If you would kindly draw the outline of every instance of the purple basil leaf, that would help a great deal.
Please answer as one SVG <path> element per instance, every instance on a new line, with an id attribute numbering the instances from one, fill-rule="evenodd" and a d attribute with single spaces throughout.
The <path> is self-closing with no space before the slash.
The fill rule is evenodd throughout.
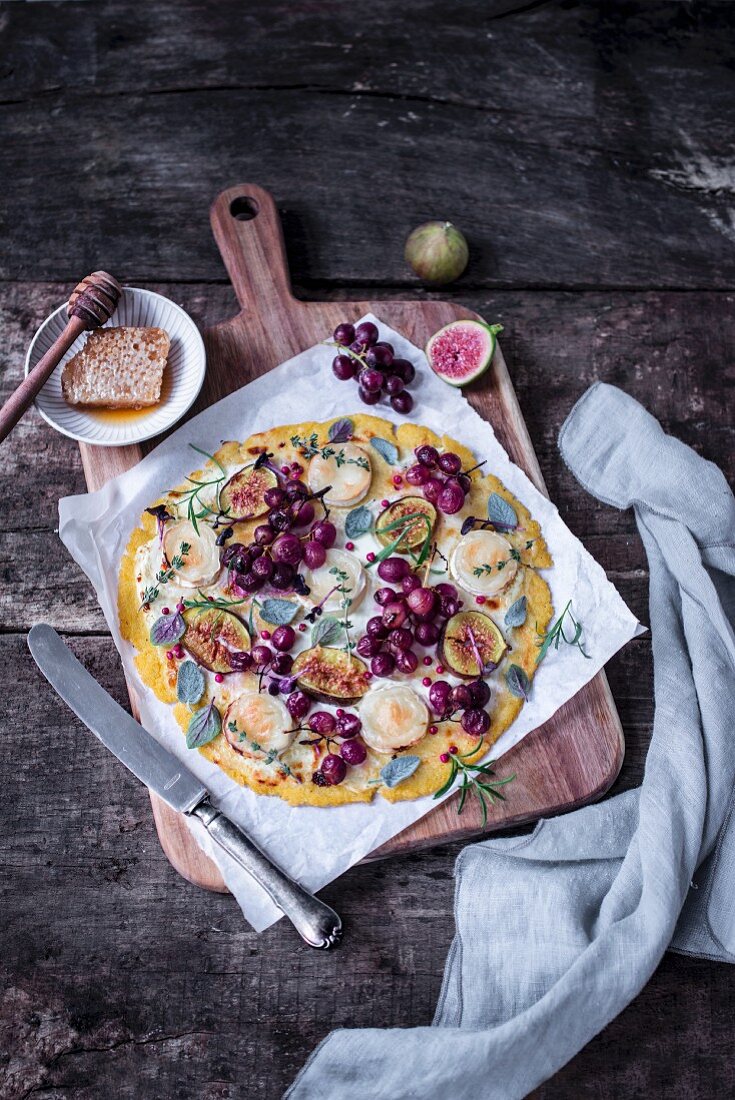
<path id="1" fill-rule="evenodd" d="M 161 615 L 153 624 L 150 631 L 150 640 L 153 645 L 162 646 L 171 646 L 176 644 L 183 636 L 186 630 L 186 625 L 182 616 L 179 612 L 167 615 Z"/>
<path id="2" fill-rule="evenodd" d="M 343 443 L 349 441 L 352 437 L 354 430 L 354 425 L 351 419 L 345 418 L 336 421 L 329 427 L 328 436 L 330 442 L 339 443 Z"/>

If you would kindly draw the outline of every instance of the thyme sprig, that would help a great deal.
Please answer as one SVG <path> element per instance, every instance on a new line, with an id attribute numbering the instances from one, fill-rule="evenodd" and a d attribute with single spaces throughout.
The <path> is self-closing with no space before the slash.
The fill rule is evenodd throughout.
<path id="1" fill-rule="evenodd" d="M 289 776 L 292 774 L 290 768 L 283 761 L 279 760 L 277 750 L 274 749 L 266 750 L 257 742 L 249 738 L 246 732 L 239 730 L 235 721 L 231 720 L 228 724 L 228 729 L 232 734 L 237 736 L 238 743 L 242 743 L 255 753 L 264 753 L 262 762 L 267 765 L 275 764 L 284 776 Z"/>
<path id="2" fill-rule="evenodd" d="M 190 544 L 182 541 L 179 547 L 179 552 L 172 558 L 168 568 L 160 570 L 156 573 L 154 584 L 145 588 L 142 594 L 141 607 L 149 604 L 159 597 L 160 591 L 160 585 L 168 583 L 172 578 L 177 570 L 181 569 L 184 563 L 184 559 L 189 553 L 191 549 Z"/>
<path id="3" fill-rule="evenodd" d="M 299 448 L 303 457 L 307 459 L 319 455 L 325 460 L 334 457 L 337 469 L 347 464 L 353 464 L 367 470 L 371 469 L 367 460 L 361 456 L 354 458 L 346 458 L 344 449 L 336 449 L 328 444 L 319 446 L 317 433 L 312 433 L 307 439 L 295 435 L 290 438 L 290 442 L 295 448 Z"/>
<path id="4" fill-rule="evenodd" d="M 495 563 L 484 563 L 473 569 L 473 574 L 477 577 L 490 574 L 495 570 L 501 571 L 513 560 L 521 564 L 528 564 L 522 562 L 521 551 L 514 547 L 510 551 L 509 558 L 503 559 Z M 524 549 L 529 550 L 536 539 L 531 539 L 526 541 Z"/>
<path id="5" fill-rule="evenodd" d="M 338 583 L 334 589 L 342 596 L 340 601 L 341 619 L 345 635 L 345 643 L 342 648 L 348 653 L 354 648 L 355 643 L 351 640 L 349 632 L 353 625 L 349 619 L 349 610 L 352 605 L 353 601 L 349 594 L 353 590 L 351 586 L 347 586 L 348 574 L 336 566 L 329 569 L 330 575 L 334 575 L 337 579 Z"/>
<path id="6" fill-rule="evenodd" d="M 543 660 L 552 645 L 556 651 L 562 641 L 569 645 L 576 646 L 585 658 L 591 659 L 590 655 L 585 651 L 581 639 L 583 628 L 582 624 L 576 620 L 571 610 L 571 601 L 570 599 L 556 622 L 545 632 L 538 631 L 538 623 L 536 627 L 538 638 L 539 652 L 536 657 L 537 664 Z M 567 615 L 571 621 L 574 633 L 570 638 L 564 631 L 564 622 Z"/>
<path id="7" fill-rule="evenodd" d="M 493 767 L 495 761 L 491 760 L 483 764 L 472 764 L 465 762 L 477 753 L 483 742 L 482 736 L 467 753 L 450 755 L 448 761 L 450 772 L 446 782 L 434 795 L 434 799 L 438 799 L 449 790 L 457 777 L 461 775 L 460 797 L 457 808 L 457 815 L 461 814 L 468 794 L 473 793 L 481 805 L 482 813 L 482 827 L 487 824 L 487 806 L 496 801 L 505 801 L 505 796 L 497 789 L 515 780 L 515 773 L 502 779 L 496 779 Z"/>
<path id="8" fill-rule="evenodd" d="M 227 477 L 226 472 L 215 456 L 190 443 L 192 449 L 215 463 L 220 472 L 218 476 L 206 481 L 200 481 L 190 477 L 185 478 L 193 487 L 182 494 L 180 503 L 186 505 L 187 518 L 192 524 L 196 533 L 199 534 L 198 521 L 210 516 L 214 516 L 216 520 L 228 514 L 229 509 L 222 510 L 220 506 L 220 492 Z M 215 501 L 216 507 L 212 508 L 201 499 L 201 493 L 210 486 L 215 486 Z"/>

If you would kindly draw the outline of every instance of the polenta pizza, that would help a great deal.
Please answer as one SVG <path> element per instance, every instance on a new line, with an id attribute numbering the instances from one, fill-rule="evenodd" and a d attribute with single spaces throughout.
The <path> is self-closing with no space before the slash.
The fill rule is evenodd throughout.
<path id="1" fill-rule="evenodd" d="M 537 646 L 552 617 L 551 591 L 539 571 L 553 564 L 538 523 L 483 463 L 458 442 L 411 423 L 399 424 L 361 413 L 336 420 L 286 425 L 224 444 L 212 455 L 194 446 L 198 468 L 147 508 L 123 555 L 119 586 L 119 614 L 123 636 L 135 647 L 138 672 L 159 699 L 171 705 L 191 750 L 198 750 L 240 784 L 293 803 L 324 806 L 371 800 L 377 792 L 390 801 L 416 798 L 444 787 L 453 757 L 478 762 L 523 707 L 536 666 Z"/>

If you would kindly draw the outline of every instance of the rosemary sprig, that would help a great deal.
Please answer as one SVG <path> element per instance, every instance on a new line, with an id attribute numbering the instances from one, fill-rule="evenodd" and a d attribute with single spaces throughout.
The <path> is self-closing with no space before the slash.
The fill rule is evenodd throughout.
<path id="1" fill-rule="evenodd" d="M 289 440 L 295 448 L 300 448 L 302 456 L 307 459 L 318 455 L 326 460 L 334 456 L 337 469 L 347 464 L 353 464 L 367 470 L 371 469 L 365 457 L 351 458 L 345 458 L 344 449 L 337 450 L 329 445 L 319 446 L 317 433 L 313 433 L 306 439 L 295 435 Z"/>
<path id="2" fill-rule="evenodd" d="M 208 515 L 219 517 L 227 514 L 228 509 L 222 510 L 220 506 L 220 493 L 223 483 L 227 477 L 226 472 L 215 456 L 192 444 L 188 444 L 192 449 L 215 463 L 220 472 L 219 476 L 207 481 L 200 481 L 186 476 L 186 480 L 194 487 L 182 494 L 181 503 L 186 504 L 187 512 L 187 518 L 192 524 L 196 533 L 199 534 L 198 520 L 204 519 Z M 216 486 L 215 499 L 216 508 L 211 508 L 202 500 L 200 495 L 203 490 L 212 486 Z M 197 506 L 202 510 L 197 512 Z"/>
<path id="3" fill-rule="evenodd" d="M 186 609 L 197 609 L 197 614 L 201 614 L 203 611 L 215 609 L 220 610 L 228 610 L 232 607 L 246 603 L 247 599 L 232 600 L 228 600 L 223 597 L 207 597 L 201 590 L 197 590 L 199 595 L 200 599 L 183 600 Z"/>
<path id="4" fill-rule="evenodd" d="M 539 631 L 537 626 L 539 652 L 536 658 L 536 664 L 540 663 L 544 658 L 552 644 L 557 651 L 561 642 L 577 647 L 585 658 L 591 659 L 590 655 L 586 653 L 581 640 L 583 625 L 575 619 L 571 609 L 571 599 L 567 604 L 556 622 L 544 633 Z M 568 614 L 574 631 L 572 636 L 568 637 L 564 629 L 564 620 Z"/>
<path id="5" fill-rule="evenodd" d="M 468 793 L 474 794 L 482 807 L 482 827 L 487 824 L 487 805 L 497 801 L 505 801 L 505 796 L 497 789 L 515 780 L 515 773 L 502 779 L 496 779 L 493 767 L 495 761 L 491 760 L 484 764 L 471 764 L 465 762 L 477 753 L 483 742 L 482 736 L 467 753 L 450 755 L 448 761 L 450 772 L 446 782 L 434 795 L 434 799 L 438 799 L 449 790 L 457 777 L 461 775 L 460 796 L 457 808 L 458 815 L 462 813 Z"/>
<path id="6" fill-rule="evenodd" d="M 398 549 L 401 543 L 408 533 L 405 529 L 407 524 L 411 524 L 418 519 L 426 524 L 427 533 L 418 555 L 412 550 L 408 548 L 408 553 L 414 562 L 416 567 L 420 567 L 426 560 L 431 549 L 432 524 L 424 512 L 412 512 L 380 528 L 378 534 L 387 533 L 400 529 L 399 535 L 387 546 L 378 553 L 372 561 L 365 563 L 368 569 L 389 557 Z"/>
<path id="7" fill-rule="evenodd" d="M 145 588 L 142 594 L 141 606 L 149 604 L 159 597 L 160 591 L 160 585 L 168 583 L 174 575 L 177 570 L 181 569 L 184 563 L 184 559 L 191 550 L 190 544 L 185 542 L 181 542 L 178 553 L 172 558 L 168 569 L 157 571 L 154 584 Z"/>

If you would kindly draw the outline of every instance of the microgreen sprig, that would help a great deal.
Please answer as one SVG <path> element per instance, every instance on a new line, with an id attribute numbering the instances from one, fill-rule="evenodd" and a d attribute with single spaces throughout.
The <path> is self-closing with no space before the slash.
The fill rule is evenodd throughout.
<path id="1" fill-rule="evenodd" d="M 478 577 L 485 575 L 491 574 L 494 570 L 501 571 L 513 560 L 521 564 L 528 564 L 522 562 L 521 551 L 514 547 L 509 551 L 509 557 L 501 560 L 495 563 L 484 563 L 473 569 L 473 574 Z M 526 541 L 525 548 L 526 550 L 530 549 L 536 539 L 531 539 Z"/>
<path id="2" fill-rule="evenodd" d="M 398 548 L 409 532 L 405 529 L 408 524 L 413 525 L 414 521 L 422 521 L 426 526 L 427 532 L 418 555 L 409 548 L 408 553 L 417 567 L 421 566 L 426 560 L 431 549 L 431 539 L 433 528 L 427 515 L 422 512 L 412 512 L 380 528 L 376 533 L 381 534 L 401 529 L 399 535 L 387 546 L 378 553 L 373 560 L 366 563 L 368 569 L 391 556 Z"/>
<path id="3" fill-rule="evenodd" d="M 202 482 L 187 476 L 185 480 L 194 487 L 181 494 L 181 503 L 186 504 L 187 518 L 192 524 L 196 533 L 199 534 L 198 521 L 203 519 L 207 516 L 212 515 L 217 519 L 228 514 L 229 509 L 222 510 L 220 506 L 220 492 L 227 475 L 221 464 L 214 456 L 194 445 L 188 444 L 192 449 L 215 463 L 220 472 L 218 476 Z M 203 501 L 200 494 L 207 488 L 215 485 L 215 500 L 216 508 L 212 508 Z"/>
<path id="4" fill-rule="evenodd" d="M 325 460 L 334 457 L 337 469 L 347 464 L 353 464 L 367 470 L 371 469 L 367 460 L 361 456 L 354 458 L 345 458 L 344 449 L 336 449 L 329 445 L 319 446 L 317 433 L 313 433 L 306 439 L 295 435 L 289 440 L 293 446 L 301 450 L 302 457 L 308 459 L 318 455 Z"/>
<path id="5" fill-rule="evenodd" d="M 487 824 L 487 805 L 497 801 L 505 801 L 505 796 L 497 789 L 515 780 L 515 773 L 502 779 L 496 779 L 493 767 L 495 761 L 491 760 L 484 764 L 472 764 L 465 762 L 477 753 L 483 742 L 482 736 L 475 745 L 466 753 L 447 754 L 450 773 L 445 784 L 433 795 L 434 799 L 438 799 L 449 790 L 457 777 L 461 775 L 460 796 L 457 808 L 457 815 L 462 813 L 468 793 L 474 794 L 482 807 L 482 827 Z"/>
<path id="6" fill-rule="evenodd" d="M 571 610 L 571 600 L 570 600 L 555 623 L 544 633 L 538 630 L 538 624 L 536 628 L 539 640 L 536 644 L 540 647 L 536 659 L 537 664 L 543 660 L 552 644 L 557 651 L 561 642 L 577 647 L 585 658 L 591 659 L 590 655 L 585 651 L 581 639 L 583 628 L 582 624 L 576 620 Z M 570 638 L 564 631 L 564 622 L 567 614 L 571 622 L 574 632 Z"/>

